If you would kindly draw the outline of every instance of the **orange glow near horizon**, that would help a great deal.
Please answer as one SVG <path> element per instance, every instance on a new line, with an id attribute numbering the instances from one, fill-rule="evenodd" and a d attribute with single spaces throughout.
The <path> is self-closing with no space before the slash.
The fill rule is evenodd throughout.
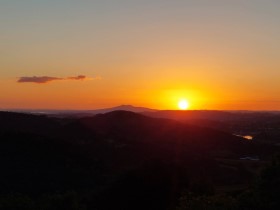
<path id="1" fill-rule="evenodd" d="M 73 81 L 55 82 L 47 84 L 22 84 L 18 83 L 14 80 L 5 80 L 1 85 L 6 88 L 0 88 L 0 109 L 40 109 L 89 110 L 113 107 L 125 104 L 141 107 L 164 110 L 179 110 L 178 102 L 183 99 L 187 100 L 189 104 L 188 109 L 201 110 L 279 110 L 279 102 L 268 97 L 258 99 L 257 96 L 251 96 L 245 91 L 242 92 L 238 90 L 236 93 L 231 90 L 231 94 L 223 90 L 219 90 L 205 83 L 200 86 L 193 84 L 184 87 L 184 84 L 174 81 L 167 83 L 166 81 L 157 83 L 153 89 L 147 88 L 139 88 L 135 87 L 131 88 L 127 84 L 126 88 L 118 88 L 116 84 L 106 81 L 106 79 L 101 80 L 87 81 Z M 149 87 L 153 84 L 146 81 L 145 86 Z"/>

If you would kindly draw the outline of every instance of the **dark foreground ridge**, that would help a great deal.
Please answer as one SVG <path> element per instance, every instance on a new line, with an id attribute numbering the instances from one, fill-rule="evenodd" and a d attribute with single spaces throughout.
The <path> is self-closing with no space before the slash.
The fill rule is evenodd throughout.
<path id="1" fill-rule="evenodd" d="M 1 166 L 0 181 L 0 209 L 81 209 L 116 210 L 145 209 L 149 210 L 198 209 L 271 209 L 278 206 L 277 201 L 269 191 L 271 182 L 277 187 L 277 172 L 279 165 L 277 160 L 272 167 L 261 174 L 261 181 L 256 185 L 258 189 L 250 188 L 260 171 L 267 163 L 273 153 L 278 151 L 277 147 L 261 145 L 252 141 L 246 141 L 242 138 L 210 128 L 192 125 L 168 119 L 154 118 L 127 111 L 115 111 L 103 114 L 98 114 L 92 117 L 74 118 L 58 118 L 36 115 L 7 112 L 0 112 L 0 162 Z M 239 160 L 244 156 L 258 156 L 260 161 Z M 256 208 L 256 200 L 261 203 L 260 193 L 267 193 L 262 199 L 266 199 L 269 206 L 258 203 Z M 270 191 L 278 194 L 279 188 Z"/>

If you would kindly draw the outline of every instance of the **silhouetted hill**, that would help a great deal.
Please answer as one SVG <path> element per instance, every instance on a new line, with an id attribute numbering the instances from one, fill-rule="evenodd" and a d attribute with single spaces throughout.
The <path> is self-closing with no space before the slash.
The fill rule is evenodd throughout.
<path id="1" fill-rule="evenodd" d="M 226 111 L 205 110 L 183 110 L 185 111 L 179 110 L 162 110 L 164 111 L 159 111 L 151 113 L 144 113 L 148 116 L 160 118 L 174 119 L 175 120 L 184 121 L 196 119 L 196 120 L 200 119 L 200 120 L 204 119 L 216 121 L 226 121 L 230 120 L 237 119 L 239 116 L 233 113 Z"/>
<path id="2" fill-rule="evenodd" d="M 202 149 L 218 149 L 225 148 L 232 149 L 236 146 L 240 146 L 245 144 L 242 138 L 237 137 L 227 133 L 210 129 L 182 123 L 173 120 L 152 118 L 131 112 L 123 111 L 115 111 L 105 114 L 100 114 L 93 117 L 79 119 L 78 122 L 95 133 L 107 138 L 118 138 L 118 141 L 129 143 L 144 142 L 151 144 L 182 144 L 194 148 L 196 147 Z"/>
<path id="3" fill-rule="evenodd" d="M 43 134 L 48 135 L 46 134 L 52 135 L 56 129 L 57 130 L 60 126 L 60 124 L 56 120 L 43 115 L 34 115 L 22 113 L 6 112 L 0 112 L 0 125 L 1 131 L 6 131 L 4 130 L 10 131 L 30 133 Z"/>

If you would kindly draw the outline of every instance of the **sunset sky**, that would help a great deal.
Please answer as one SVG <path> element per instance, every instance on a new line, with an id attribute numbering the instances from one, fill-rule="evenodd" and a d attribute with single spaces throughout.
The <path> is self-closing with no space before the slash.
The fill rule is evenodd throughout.
<path id="1" fill-rule="evenodd" d="M 0 109 L 12 109 L 16 108 L 33 109 L 92 109 L 116 106 L 122 104 L 127 104 L 162 109 L 176 109 L 179 99 L 188 99 L 191 109 L 262 110 L 280 110 L 280 0 L 274 0 L 78 0 L 0 0 Z"/>

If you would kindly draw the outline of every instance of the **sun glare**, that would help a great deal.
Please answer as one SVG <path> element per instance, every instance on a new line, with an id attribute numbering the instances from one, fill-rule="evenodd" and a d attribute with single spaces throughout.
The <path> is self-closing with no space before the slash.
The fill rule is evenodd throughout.
<path id="1" fill-rule="evenodd" d="M 181 110 L 187 110 L 189 107 L 189 102 L 185 99 L 181 99 L 178 103 L 178 108 Z"/>

